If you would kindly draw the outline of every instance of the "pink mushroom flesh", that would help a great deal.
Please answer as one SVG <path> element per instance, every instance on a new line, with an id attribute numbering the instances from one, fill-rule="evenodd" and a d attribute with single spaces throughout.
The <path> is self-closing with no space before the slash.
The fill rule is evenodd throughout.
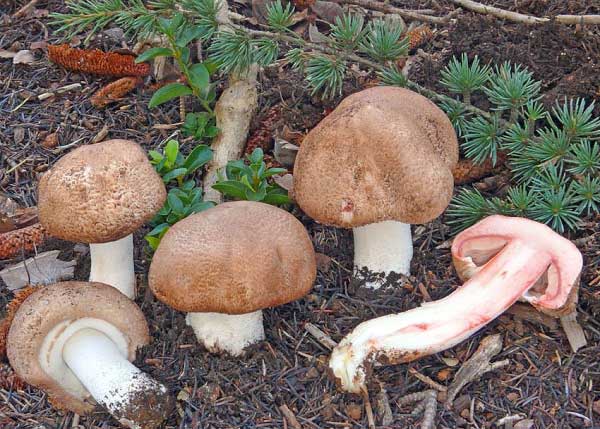
<path id="1" fill-rule="evenodd" d="M 490 216 L 457 236 L 452 247 L 453 258 L 462 278 L 469 278 L 465 283 L 449 296 L 403 313 L 385 316 L 362 323 L 340 342 L 331 355 L 330 367 L 343 390 L 356 393 L 363 389 L 369 364 L 376 360 L 392 363 L 407 362 L 451 347 L 467 338 L 504 312 L 518 300 L 524 298 L 542 308 L 556 309 L 565 304 L 572 289 L 576 286 L 582 263 L 581 255 L 573 244 L 543 225 L 528 219 Z"/>

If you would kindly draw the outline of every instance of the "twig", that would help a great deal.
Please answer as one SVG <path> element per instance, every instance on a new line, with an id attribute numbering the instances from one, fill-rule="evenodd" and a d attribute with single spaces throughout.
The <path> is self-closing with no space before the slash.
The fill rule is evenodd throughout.
<path id="1" fill-rule="evenodd" d="M 509 364 L 508 360 L 492 363 L 490 362 L 491 358 L 497 355 L 502 350 L 502 339 L 500 334 L 484 337 L 475 353 L 462 366 L 456 374 L 454 380 L 448 389 L 445 406 L 450 409 L 455 398 L 462 388 L 467 384 L 479 378 L 486 373 Z"/>
<path id="2" fill-rule="evenodd" d="M 39 0 L 32 0 L 29 2 L 12 15 L 12 18 L 19 18 L 25 15 L 37 4 Z"/>
<path id="3" fill-rule="evenodd" d="M 415 369 L 411 367 L 408 371 L 409 371 L 410 374 L 414 376 L 422 382 L 426 384 L 432 388 L 438 391 L 445 392 L 447 391 L 447 387 L 440 384 L 431 379 L 431 378 L 420 373 Z"/>
<path id="4" fill-rule="evenodd" d="M 391 408 L 389 403 L 389 399 L 384 385 L 380 383 L 380 390 L 377 396 L 377 407 L 378 413 L 381 417 L 381 426 L 389 426 L 393 421 L 393 417 Z"/>
<path id="5" fill-rule="evenodd" d="M 555 21 L 563 24 L 600 25 L 600 15 L 558 15 L 552 18 L 542 18 L 506 10 L 491 6 L 484 5 L 480 3 L 470 0 L 449 0 L 453 3 L 472 11 L 483 14 L 491 15 L 501 19 L 504 19 L 529 25 L 540 25 L 551 21 Z"/>
<path id="6" fill-rule="evenodd" d="M 452 14 L 444 17 L 439 17 L 427 15 L 416 11 L 403 9 L 392 6 L 385 3 L 379 2 L 372 0 L 345 0 L 345 3 L 356 5 L 369 9 L 387 13 L 391 13 L 399 15 L 404 18 L 439 24 L 446 24 L 451 18 Z"/>
<path id="7" fill-rule="evenodd" d="M 424 411 L 424 416 L 421 425 L 421 429 L 435 429 L 435 417 L 437 409 L 437 392 L 434 390 L 425 390 L 427 391 L 418 392 L 407 395 L 401 398 L 397 401 L 397 405 L 400 407 L 414 403 L 419 402 L 414 408 L 411 414 L 415 417 L 423 411 Z"/>
<path id="8" fill-rule="evenodd" d="M 365 388 L 362 389 L 362 394 L 365 406 L 365 410 L 366 412 L 368 425 L 369 429 L 375 429 L 375 422 L 372 408 L 368 392 L 369 391 Z"/>
<path id="9" fill-rule="evenodd" d="M 301 425 L 298 421 L 293 412 L 288 408 L 286 404 L 282 404 L 284 405 L 279 406 L 279 409 L 282 414 L 287 421 L 291 426 L 292 428 L 297 429 L 302 429 Z"/>
<path id="10" fill-rule="evenodd" d="M 508 309 L 505 313 L 511 314 L 520 319 L 539 324 L 546 326 L 550 329 L 555 330 L 558 328 L 557 324 L 556 319 L 550 316 L 536 310 L 527 304 L 517 303 Z"/>
<path id="11" fill-rule="evenodd" d="M 309 322 L 305 324 L 305 330 L 309 333 L 321 344 L 328 349 L 331 350 L 337 346 L 337 344 L 331 337 L 326 334 L 316 326 Z"/>

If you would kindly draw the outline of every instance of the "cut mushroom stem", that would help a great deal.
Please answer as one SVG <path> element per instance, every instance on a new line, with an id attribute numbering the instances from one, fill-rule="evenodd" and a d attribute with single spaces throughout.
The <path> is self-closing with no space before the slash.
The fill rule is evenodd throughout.
<path id="1" fill-rule="evenodd" d="M 237 356 L 242 354 L 245 347 L 261 341 L 265 338 L 263 323 L 262 309 L 251 313 L 237 315 L 233 315 L 218 313 L 188 313 L 186 320 L 187 324 L 192 327 L 197 338 L 208 350 L 214 353 L 223 352 L 227 352 L 233 356 Z"/>
<path id="2" fill-rule="evenodd" d="M 167 395 L 167 389 L 161 384 L 151 378 L 128 361 L 111 339 L 98 330 L 87 328 L 76 332 L 65 342 L 62 354 L 64 361 L 97 402 L 105 407 L 125 426 L 136 429 L 147 426 L 144 417 L 145 410 L 150 408 Z"/>
<path id="3" fill-rule="evenodd" d="M 396 221 L 384 221 L 353 228 L 354 242 L 354 264 L 358 275 L 365 268 L 374 273 L 385 273 L 386 276 L 392 272 L 405 275 L 409 274 L 411 261 L 413 254 L 413 249 L 410 225 Z M 382 285 L 382 281 L 368 281 L 364 286 L 377 289 Z"/>
<path id="4" fill-rule="evenodd" d="M 131 234 L 123 238 L 118 240 L 106 243 L 90 243 L 91 268 L 89 281 L 104 283 L 112 286 L 131 299 L 135 299 L 135 278 L 133 254 L 133 235 Z"/>
<path id="5" fill-rule="evenodd" d="M 582 264 L 581 254 L 574 245 L 545 226 L 527 219 L 492 216 L 459 235 L 454 242 L 453 257 L 472 258 L 484 263 L 475 271 L 471 270 L 472 277 L 452 294 L 440 300 L 424 304 L 420 307 L 403 313 L 385 316 L 362 323 L 346 336 L 332 352 L 330 366 L 343 390 L 358 393 L 365 388 L 366 373 L 375 361 L 394 364 L 406 362 L 450 348 L 476 332 L 522 298 L 543 309 L 548 308 L 556 309 L 567 304 L 568 298 L 577 283 Z"/>

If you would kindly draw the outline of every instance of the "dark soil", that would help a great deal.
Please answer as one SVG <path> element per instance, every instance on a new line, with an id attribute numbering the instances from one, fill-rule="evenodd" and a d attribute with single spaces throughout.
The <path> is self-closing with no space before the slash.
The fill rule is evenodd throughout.
<path id="1" fill-rule="evenodd" d="M 338 392 L 327 371 L 328 350 L 303 328 L 309 321 L 338 341 L 363 320 L 416 307 L 425 300 L 443 298 L 460 283 L 452 268 L 449 246 L 439 246 L 452 237 L 442 218 L 414 229 L 415 246 L 411 277 L 379 292 L 362 291 L 352 280 L 352 232 L 319 225 L 293 208 L 308 229 L 321 262 L 313 291 L 303 300 L 265 311 L 266 341 L 250 348 L 243 358 L 211 355 L 198 345 L 182 314 L 154 299 L 146 284 L 148 261 L 141 230 L 135 236 L 140 305 L 150 325 L 153 343 L 139 352 L 135 365 L 169 386 L 178 403 L 164 428 L 292 428 L 279 409 L 286 405 L 304 428 L 367 428 L 363 398 Z M 385 387 L 394 418 L 390 428 L 418 428 L 421 420 L 410 416 L 411 409 L 397 407 L 397 400 L 407 394 L 429 388 L 410 372 L 415 370 L 447 386 L 462 363 L 473 353 L 483 336 L 500 332 L 505 344 L 497 359 L 508 359 L 511 364 L 465 387 L 452 410 L 438 409 L 436 428 L 490 428 L 496 420 L 516 413 L 533 420 L 535 428 L 573 429 L 600 425 L 600 394 L 600 322 L 595 315 L 600 312 L 600 228 L 597 219 L 589 219 L 575 239 L 585 257 L 578 305 L 579 320 L 586 333 L 589 345 L 573 355 L 563 332 L 505 314 L 469 340 L 445 352 L 407 364 L 377 368 L 369 388 L 377 423 L 383 414 L 377 406 L 378 391 Z M 38 176 L 73 146 L 90 143 L 105 125 L 108 129 L 108 138 L 129 138 L 155 149 L 178 128 L 179 106 L 175 103 L 148 111 L 149 90 L 141 89 L 103 111 L 91 107 L 88 97 L 107 81 L 62 70 L 47 61 L 43 50 L 35 50 L 35 64 L 13 66 L 9 60 L 0 60 L 0 191 L 24 206 L 35 206 Z M 566 96 L 600 100 L 600 29 L 546 25 L 532 28 L 463 11 L 453 25 L 438 28 L 434 39 L 420 49 L 410 77 L 427 87 L 442 92 L 438 73 L 452 55 L 467 52 L 493 62 L 512 61 L 527 65 L 543 83 L 544 100 L 549 103 Z M 301 133 L 313 127 L 339 100 L 324 102 L 308 93 L 300 76 L 283 69 L 270 68 L 261 73 L 260 106 L 253 128 L 257 128 L 273 106 L 282 105 L 282 114 L 274 126 L 279 132 L 284 124 Z M 107 429 L 119 426 L 102 410 L 86 418 L 54 410 L 43 392 L 30 387 L 14 390 L 0 380 L 0 427 L 29 429 L 82 427 Z M 8 19 L 0 23 L 0 49 L 28 49 L 32 42 L 58 42 L 44 16 L 30 16 L 11 23 Z M 526 0 L 499 0 L 486 3 L 530 14 L 600 13 L 598 1 Z M 78 258 L 77 279 L 85 279 L 89 268 L 89 254 L 70 243 L 50 239 L 40 251 L 61 248 L 61 259 Z M 436 9 L 441 16 L 454 8 L 448 1 L 399 1 L 403 7 Z M 81 83 L 82 89 L 38 102 L 37 95 L 70 83 Z M 125 41 L 103 37 L 92 44 L 108 49 L 131 47 Z M 39 143 L 51 132 L 58 132 L 59 147 L 44 149 Z M 55 11 L 65 8 L 59 0 L 40 0 L 36 7 Z M 346 94 L 360 89 L 367 79 L 353 77 L 343 90 Z M 0 1 L 0 11 L 11 14 L 23 4 Z M 0 314 L 12 295 L 0 284 Z M 0 262 L 1 269 L 32 255 Z M 260 256 L 249 255 L 249 263 L 260 263 Z M 179 139 L 187 151 L 194 142 Z M 449 368 L 447 358 L 457 359 L 458 364 Z M 189 110 L 196 107 L 188 100 Z"/>

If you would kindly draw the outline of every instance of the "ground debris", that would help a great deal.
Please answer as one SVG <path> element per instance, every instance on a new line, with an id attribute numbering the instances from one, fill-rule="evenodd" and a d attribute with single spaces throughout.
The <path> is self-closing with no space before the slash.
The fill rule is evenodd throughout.
<path id="1" fill-rule="evenodd" d="M 0 276 L 9 290 L 18 290 L 30 284 L 39 285 L 51 284 L 60 281 L 69 280 L 73 278 L 76 261 L 63 261 L 58 259 L 59 250 L 54 250 L 39 254 L 22 262 L 4 269 L 0 272 Z"/>

